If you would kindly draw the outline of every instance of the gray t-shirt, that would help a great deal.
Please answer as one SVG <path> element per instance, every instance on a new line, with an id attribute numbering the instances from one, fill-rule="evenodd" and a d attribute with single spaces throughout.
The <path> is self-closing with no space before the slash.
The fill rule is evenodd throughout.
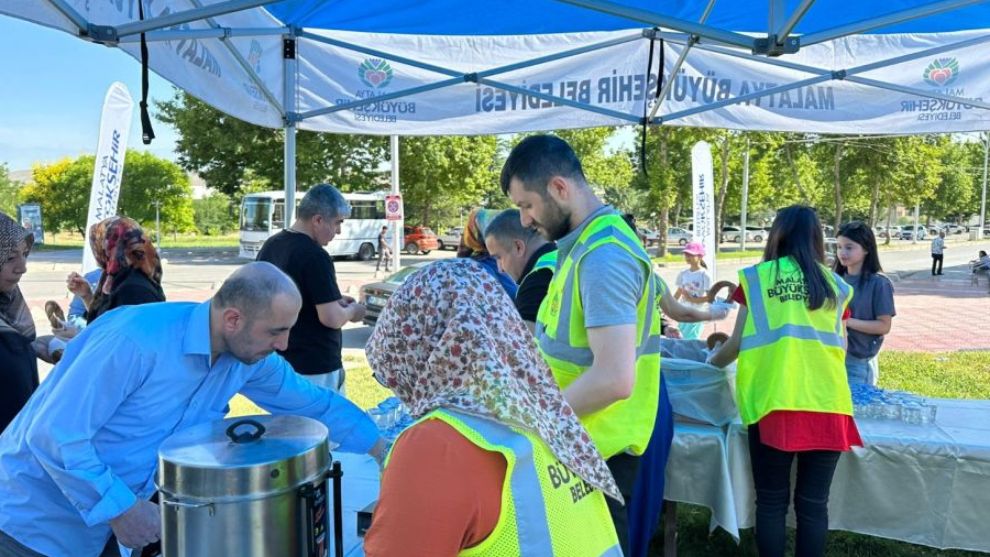
<path id="1" fill-rule="evenodd" d="M 881 274 L 874 274 L 864 281 L 861 275 L 846 275 L 842 277 L 854 290 L 854 295 L 849 307 L 853 319 L 874 320 L 883 315 L 896 316 L 893 294 L 893 286 L 889 279 Z M 880 350 L 884 337 L 880 335 L 874 335 L 848 329 L 848 352 L 851 356 L 864 359 L 874 357 Z"/>
<path id="2" fill-rule="evenodd" d="M 637 324 L 637 305 L 643 291 L 645 276 L 644 264 L 619 245 L 607 244 L 594 250 L 582 258 L 578 270 L 580 278 L 580 293 L 585 319 L 585 328 L 591 328 L 633 324 Z M 558 241 L 559 259 L 563 260 L 572 249 L 577 239 L 592 220 L 602 215 L 615 212 L 611 207 L 605 206 L 590 215 L 579 227 Z"/>

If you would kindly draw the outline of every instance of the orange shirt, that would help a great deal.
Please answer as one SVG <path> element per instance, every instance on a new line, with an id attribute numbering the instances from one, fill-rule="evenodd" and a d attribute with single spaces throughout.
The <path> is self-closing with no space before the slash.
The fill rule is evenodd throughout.
<path id="1" fill-rule="evenodd" d="M 454 557 L 462 550 L 476 545 L 488 537 L 496 526 L 500 512 L 502 487 L 505 480 L 507 462 L 501 454 L 484 450 L 471 442 L 449 425 L 439 420 L 428 420 L 414 426 L 404 433 L 394 448 L 382 480 L 380 497 L 374 513 L 372 525 L 365 538 L 364 551 L 368 557 Z"/>

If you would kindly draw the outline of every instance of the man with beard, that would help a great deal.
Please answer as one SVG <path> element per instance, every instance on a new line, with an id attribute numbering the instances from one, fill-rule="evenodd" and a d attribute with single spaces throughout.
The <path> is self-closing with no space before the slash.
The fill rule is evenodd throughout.
<path id="1" fill-rule="evenodd" d="M 148 500 L 154 494 L 158 446 L 174 432 L 225 417 L 231 396 L 240 392 L 271 413 L 310 416 L 328 425 L 332 439 L 344 451 L 366 452 L 381 460 L 385 445 L 371 419 L 347 399 L 307 382 L 275 351 L 286 348 L 289 332 L 299 313 L 301 297 L 292 279 L 269 263 L 257 262 L 243 266 L 229 277 L 211 300 L 201 303 L 162 303 L 123 307 L 106 314 L 69 343 L 63 358 L 0 439 L 0 556 L 93 557 L 114 554 L 111 533 L 123 547 L 140 548 L 160 539 L 159 507 Z"/>
<path id="2" fill-rule="evenodd" d="M 620 214 L 599 199 L 588 184 L 577 156 L 566 142 L 554 136 L 540 135 L 527 137 L 512 150 L 501 173 L 501 188 L 519 209 L 522 226 L 536 228 L 547 240 L 558 242 L 558 265 L 537 318 L 536 335 L 539 348 L 569 404 L 580 418 L 612 472 L 625 500 L 630 502 L 642 455 L 646 450 L 654 430 L 660 390 L 660 318 L 656 303 L 656 281 L 652 280 L 652 264 L 641 243 Z M 621 505 L 609 500 L 610 511 L 624 552 L 628 549 L 629 516 Z"/>

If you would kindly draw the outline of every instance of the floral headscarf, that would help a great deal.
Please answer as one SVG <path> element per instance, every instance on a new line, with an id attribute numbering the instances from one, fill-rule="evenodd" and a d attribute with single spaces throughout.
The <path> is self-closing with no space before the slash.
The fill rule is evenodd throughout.
<path id="1" fill-rule="evenodd" d="M 32 316 L 19 287 L 15 287 L 11 292 L 0 292 L 0 327 L 12 328 L 25 337 L 34 340 L 36 332 Z M 21 242 L 27 240 L 28 250 L 33 246 L 34 240 L 33 233 L 23 227 L 15 220 L 4 213 L 0 213 L 0 269 L 11 254 L 17 250 Z"/>
<path id="2" fill-rule="evenodd" d="M 114 216 L 102 220 L 92 225 L 89 231 L 89 244 L 95 260 L 101 269 L 106 269 L 107 261 L 108 257 L 106 251 L 105 242 L 107 230 L 110 224 L 119 217 Z"/>
<path id="3" fill-rule="evenodd" d="M 458 253 L 458 257 L 470 257 L 489 254 L 485 244 L 484 232 L 488 225 L 501 211 L 485 209 L 475 209 L 470 212 L 467 220 L 467 224 L 464 229 Z"/>
<path id="4" fill-rule="evenodd" d="M 437 408 L 453 409 L 530 431 L 540 437 L 563 464 L 590 484 L 617 500 L 623 499 L 605 462 L 571 408 L 565 401 L 547 366 L 538 353 L 532 337 L 509 298 L 499 284 L 477 263 L 469 259 L 454 259 L 433 263 L 408 278 L 389 300 L 367 345 L 367 355 L 376 378 L 395 392 L 417 419 Z"/>
<path id="5" fill-rule="evenodd" d="M 102 289 L 103 294 L 110 294 L 115 276 L 125 269 L 131 268 L 141 271 L 155 284 L 160 284 L 162 273 L 161 264 L 154 246 L 146 237 L 140 225 L 132 219 L 123 216 L 112 219 L 106 226 L 103 244 L 105 252 L 106 264 Z"/>

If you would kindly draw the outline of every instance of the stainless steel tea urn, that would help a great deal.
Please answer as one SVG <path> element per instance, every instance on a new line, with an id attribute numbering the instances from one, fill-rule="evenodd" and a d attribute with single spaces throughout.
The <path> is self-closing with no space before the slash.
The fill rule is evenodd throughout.
<path id="1" fill-rule="evenodd" d="M 327 428 L 318 421 L 298 416 L 254 416 L 248 419 L 232 419 L 196 426 L 179 432 L 167 439 L 159 449 L 158 485 L 162 518 L 162 552 L 165 557 L 326 557 L 328 544 L 328 513 L 327 480 L 331 468 Z"/>

